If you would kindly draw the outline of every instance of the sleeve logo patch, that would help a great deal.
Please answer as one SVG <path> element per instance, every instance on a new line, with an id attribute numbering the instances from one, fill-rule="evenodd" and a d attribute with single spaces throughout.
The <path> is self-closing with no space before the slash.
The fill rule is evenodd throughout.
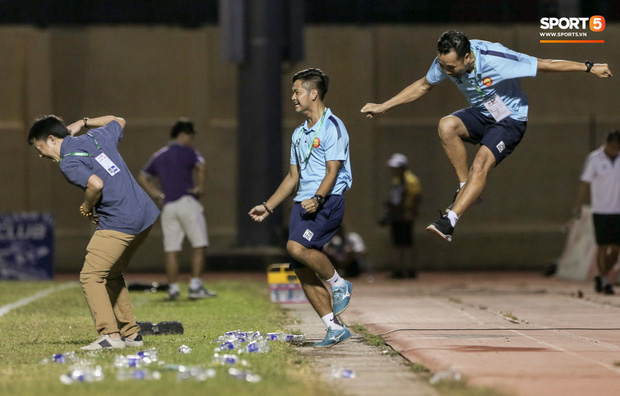
<path id="1" fill-rule="evenodd" d="M 303 238 L 309 241 L 311 241 L 312 238 L 314 234 L 310 229 L 308 229 L 304 232 L 303 237 Z"/>

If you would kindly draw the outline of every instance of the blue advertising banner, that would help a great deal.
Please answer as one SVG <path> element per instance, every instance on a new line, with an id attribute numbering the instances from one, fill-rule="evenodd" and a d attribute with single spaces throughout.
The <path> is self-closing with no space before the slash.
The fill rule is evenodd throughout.
<path id="1" fill-rule="evenodd" d="M 0 279 L 29 280 L 51 279 L 53 275 L 54 245 L 54 219 L 52 214 L 28 212 L 30 213 L 8 213 L 0 214 Z"/>

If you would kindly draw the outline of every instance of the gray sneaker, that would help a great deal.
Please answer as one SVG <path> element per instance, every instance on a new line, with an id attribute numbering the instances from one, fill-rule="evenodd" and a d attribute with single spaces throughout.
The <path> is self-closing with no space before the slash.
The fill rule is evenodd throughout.
<path id="1" fill-rule="evenodd" d="M 170 291 L 169 289 L 167 299 L 171 301 L 175 301 L 179 299 L 180 295 L 179 291 Z"/>
<path id="2" fill-rule="evenodd" d="M 197 299 L 212 298 L 217 296 L 218 295 L 214 292 L 208 290 L 203 286 L 201 285 L 200 287 L 196 289 L 191 289 L 190 287 L 189 293 L 188 295 L 189 299 Z"/>
<path id="3" fill-rule="evenodd" d="M 80 348 L 83 350 L 90 350 L 111 349 L 120 349 L 125 348 L 126 345 L 124 340 L 117 340 L 112 338 L 107 334 L 101 336 L 95 341 L 88 345 Z"/>
<path id="4" fill-rule="evenodd" d="M 127 347 L 140 347 L 144 346 L 144 343 L 142 335 L 138 334 L 135 338 L 131 339 L 127 338 L 124 338 L 125 343 Z"/>

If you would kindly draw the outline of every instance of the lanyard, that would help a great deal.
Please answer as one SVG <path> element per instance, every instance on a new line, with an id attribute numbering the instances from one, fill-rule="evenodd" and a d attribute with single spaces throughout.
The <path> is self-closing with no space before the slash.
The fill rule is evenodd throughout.
<path id="1" fill-rule="evenodd" d="M 307 162 L 311 154 L 312 148 L 313 148 L 314 140 L 316 137 L 321 127 L 324 120 L 326 113 L 327 109 L 326 107 L 321 118 L 318 125 L 313 138 L 312 139 L 311 143 L 309 146 L 308 151 L 306 156 L 302 162 Z M 299 133 L 298 138 L 295 145 L 299 148 L 299 145 L 300 141 L 303 131 L 303 126 L 302 126 Z M 300 154 L 300 159 L 302 153 L 298 153 Z"/>
<path id="2" fill-rule="evenodd" d="M 485 95 L 479 85 L 478 82 L 477 78 L 478 76 L 475 64 L 475 60 L 474 63 L 474 84 L 471 84 L 471 83 L 468 78 L 468 81 L 473 88 L 479 93 L 483 102 L 485 102 Z"/>
<path id="3" fill-rule="evenodd" d="M 68 153 L 62 156 L 60 160 L 61 160 L 68 156 L 75 156 L 88 157 L 89 155 L 88 153 L 84 152 L 70 152 L 72 153 Z M 99 151 L 100 150 L 101 152 L 101 147 L 95 138 L 91 133 L 87 133 L 87 135 L 91 137 L 93 140 Z"/>

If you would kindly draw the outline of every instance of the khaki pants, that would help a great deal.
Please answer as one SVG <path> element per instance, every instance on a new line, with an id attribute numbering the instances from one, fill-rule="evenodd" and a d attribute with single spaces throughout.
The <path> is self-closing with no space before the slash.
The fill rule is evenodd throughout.
<path id="1" fill-rule="evenodd" d="M 124 338 L 137 333 L 140 329 L 136 322 L 128 292 L 123 275 L 133 255 L 149 234 L 152 226 L 136 235 L 132 235 L 112 230 L 96 230 L 87 247 L 87 253 L 84 265 L 80 273 L 80 282 L 97 331 L 101 335 L 119 332 Z"/>

